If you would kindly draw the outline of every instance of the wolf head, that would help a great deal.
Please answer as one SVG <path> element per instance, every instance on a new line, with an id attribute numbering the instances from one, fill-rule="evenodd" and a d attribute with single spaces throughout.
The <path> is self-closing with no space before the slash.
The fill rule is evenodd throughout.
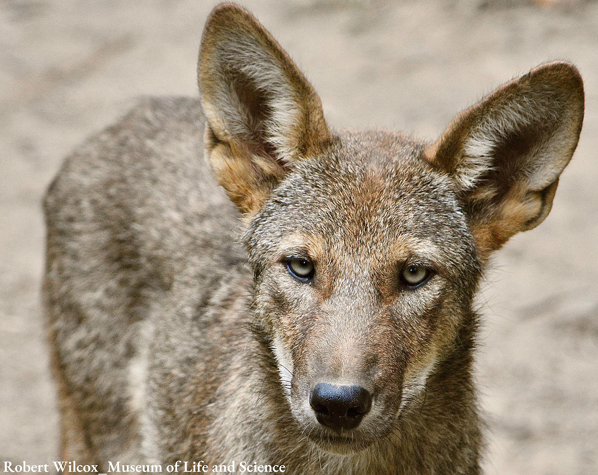
<path id="1" fill-rule="evenodd" d="M 484 265 L 490 255 L 516 233 L 536 227 L 549 213 L 560 175 L 575 150 L 582 124 L 584 101 L 582 81 L 575 67 L 565 63 L 550 63 L 508 83 L 457 116 L 437 141 L 429 143 L 386 131 L 332 133 L 326 123 L 319 98 L 307 80 L 273 38 L 247 11 L 226 3 L 216 8 L 207 21 L 200 52 L 199 82 L 206 119 L 205 151 L 217 180 L 246 218 L 245 242 L 255 278 L 253 306 L 258 324 L 263 328 L 280 375 L 280 386 L 299 429 L 321 449 L 337 453 L 350 453 L 365 447 L 394 429 L 398 418 L 411 408 L 436 373 L 458 370 L 443 368 L 455 352 L 470 352 L 473 339 L 462 339 L 463 329 L 476 326 L 471 305 Z"/>

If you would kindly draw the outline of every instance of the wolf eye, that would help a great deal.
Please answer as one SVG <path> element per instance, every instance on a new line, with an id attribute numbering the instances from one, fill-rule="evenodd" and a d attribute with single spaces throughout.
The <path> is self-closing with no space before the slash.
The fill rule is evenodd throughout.
<path id="1" fill-rule="evenodd" d="M 293 277 L 302 282 L 306 282 L 310 281 L 313 277 L 314 273 L 314 267 L 313 263 L 309 260 L 304 258 L 290 258 L 287 262 L 287 268 L 289 272 Z"/>
<path id="2" fill-rule="evenodd" d="M 425 267 L 417 265 L 409 265 L 404 268 L 401 272 L 401 277 L 404 282 L 409 288 L 414 289 L 422 285 L 429 279 L 431 275 L 431 271 Z"/>

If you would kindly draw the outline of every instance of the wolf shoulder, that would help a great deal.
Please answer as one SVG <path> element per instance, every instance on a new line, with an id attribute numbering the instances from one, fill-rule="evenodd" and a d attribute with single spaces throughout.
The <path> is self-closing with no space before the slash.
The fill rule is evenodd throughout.
<path id="1" fill-rule="evenodd" d="M 113 125 L 88 139 L 66 158 L 60 171 L 46 193 L 44 205 L 49 235 L 74 243 L 84 236 L 99 245 L 107 240 L 124 240 L 137 247 L 140 252 L 164 254 L 170 259 L 199 249 L 204 256 L 226 253 L 238 255 L 237 246 L 238 213 L 214 179 L 204 158 L 203 134 L 205 119 L 198 99 L 181 97 L 164 97 L 160 98 L 143 98 L 123 117 Z"/>

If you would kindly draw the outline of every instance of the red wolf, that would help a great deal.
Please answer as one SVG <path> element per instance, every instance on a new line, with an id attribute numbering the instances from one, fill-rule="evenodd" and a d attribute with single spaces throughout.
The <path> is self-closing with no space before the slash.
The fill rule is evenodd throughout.
<path id="1" fill-rule="evenodd" d="M 200 461 L 216 472 L 219 463 L 237 471 L 282 469 L 291 474 L 479 474 L 482 437 L 472 373 L 478 316 L 471 305 L 488 257 L 514 234 L 537 227 L 549 213 L 560 176 L 577 146 L 585 104 L 581 77 L 574 66 L 561 62 L 543 65 L 501 87 L 458 115 L 438 139 L 432 143 L 389 131 L 334 131 L 325 122 L 319 97 L 295 64 L 256 19 L 238 6 L 223 3 L 207 19 L 199 57 L 200 98 L 147 99 L 116 124 L 88 141 L 69 157 L 46 195 L 47 263 L 44 290 L 62 418 L 62 459 L 109 468 L 108 463 L 174 465 L 177 471 Z"/>

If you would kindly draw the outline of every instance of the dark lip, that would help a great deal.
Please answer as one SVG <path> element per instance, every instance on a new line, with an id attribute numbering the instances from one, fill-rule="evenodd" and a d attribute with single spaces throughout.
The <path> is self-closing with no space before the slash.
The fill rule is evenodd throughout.
<path id="1" fill-rule="evenodd" d="M 355 443 L 356 439 L 341 436 L 333 435 L 328 435 L 320 436 L 310 435 L 309 437 L 311 440 L 327 442 L 340 443 L 348 444 L 349 443 Z"/>
<path id="2" fill-rule="evenodd" d="M 311 434 L 308 438 L 312 441 L 321 444 L 350 446 L 354 446 L 357 448 L 363 447 L 365 445 L 370 445 L 365 443 L 361 439 L 343 436 L 332 434 Z"/>
<path id="3" fill-rule="evenodd" d="M 343 454 L 345 455 L 357 453 L 369 447 L 373 441 L 369 441 L 358 438 L 352 438 L 329 434 L 325 434 L 313 435 L 308 436 L 308 438 L 311 442 L 317 446 L 322 450 L 338 454 Z"/>

